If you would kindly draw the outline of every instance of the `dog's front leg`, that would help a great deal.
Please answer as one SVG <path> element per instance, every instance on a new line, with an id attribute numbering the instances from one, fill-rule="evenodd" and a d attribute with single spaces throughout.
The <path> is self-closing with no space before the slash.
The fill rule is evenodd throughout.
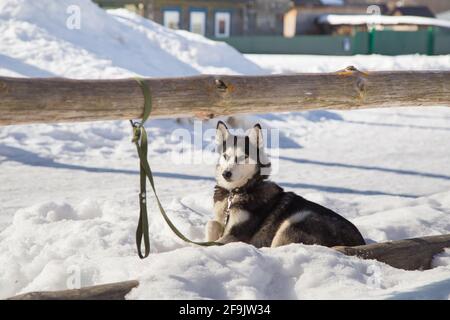
<path id="1" fill-rule="evenodd" d="M 234 242 L 239 242 L 240 240 L 236 237 L 231 234 L 227 234 L 221 237 L 221 238 L 216 241 L 219 243 L 226 244 Z"/>
<path id="2" fill-rule="evenodd" d="M 206 226 L 206 241 L 211 242 L 211 241 L 215 241 L 219 239 L 223 233 L 224 229 L 223 225 L 219 222 L 215 220 L 211 220 L 210 222 L 209 220 Z"/>
<path id="3" fill-rule="evenodd" d="M 225 244 L 233 242 L 247 242 L 253 229 L 254 229 L 253 222 L 248 211 L 237 208 L 233 208 L 230 210 L 228 223 L 221 238 L 217 240 L 217 242 Z"/>

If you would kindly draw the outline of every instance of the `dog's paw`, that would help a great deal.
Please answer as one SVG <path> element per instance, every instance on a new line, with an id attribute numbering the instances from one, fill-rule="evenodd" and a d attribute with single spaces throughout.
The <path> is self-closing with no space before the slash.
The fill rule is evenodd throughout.
<path id="1" fill-rule="evenodd" d="M 236 242 L 240 242 L 240 240 L 233 236 L 229 234 L 228 234 L 219 238 L 216 242 L 224 245 L 229 243 Z"/>
<path id="2" fill-rule="evenodd" d="M 222 224 L 215 220 L 211 220 L 210 222 L 209 220 L 206 226 L 206 241 L 215 241 L 219 239 L 222 235 L 224 230 L 224 228 Z"/>

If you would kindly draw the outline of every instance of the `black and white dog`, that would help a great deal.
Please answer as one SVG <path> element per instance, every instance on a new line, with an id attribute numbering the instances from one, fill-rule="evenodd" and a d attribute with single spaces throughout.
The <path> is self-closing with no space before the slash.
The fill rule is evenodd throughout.
<path id="1" fill-rule="evenodd" d="M 214 208 L 215 218 L 206 225 L 206 240 L 226 243 L 241 241 L 251 244 L 257 247 L 275 247 L 293 243 L 316 244 L 329 247 L 336 246 L 355 246 L 365 244 L 363 237 L 353 224 L 333 211 L 313 202 L 307 200 L 292 192 L 286 192 L 279 186 L 273 182 L 267 181 L 270 164 L 264 151 L 261 126 L 258 124 L 248 131 L 246 136 L 240 136 L 232 135 L 224 123 L 220 121 L 217 126 L 216 140 L 220 154 L 220 159 L 216 167 L 216 182 L 214 197 Z"/>

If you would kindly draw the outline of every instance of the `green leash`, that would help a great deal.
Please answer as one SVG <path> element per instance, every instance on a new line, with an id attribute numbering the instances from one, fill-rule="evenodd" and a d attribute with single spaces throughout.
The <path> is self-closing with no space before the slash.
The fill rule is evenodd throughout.
<path id="1" fill-rule="evenodd" d="M 166 222 L 174 233 L 181 239 L 186 242 L 202 246 L 207 246 L 222 245 L 221 243 L 213 242 L 198 242 L 190 240 L 179 231 L 171 221 L 167 215 L 162 205 L 156 192 L 154 181 L 151 169 L 147 159 L 148 153 L 148 136 L 144 126 L 144 124 L 149 117 L 152 110 L 152 100 L 149 88 L 142 79 L 135 79 L 141 88 L 144 96 L 144 112 L 141 123 L 130 120 L 133 130 L 133 137 L 132 142 L 136 145 L 137 151 L 140 161 L 140 192 L 139 196 L 140 210 L 138 226 L 136 232 L 136 241 L 138 254 L 141 259 L 145 258 L 149 255 L 150 251 L 149 226 L 148 222 L 147 203 L 146 198 L 147 188 L 146 183 L 148 178 L 161 214 Z M 144 243 L 144 253 L 142 253 L 142 239 Z"/>

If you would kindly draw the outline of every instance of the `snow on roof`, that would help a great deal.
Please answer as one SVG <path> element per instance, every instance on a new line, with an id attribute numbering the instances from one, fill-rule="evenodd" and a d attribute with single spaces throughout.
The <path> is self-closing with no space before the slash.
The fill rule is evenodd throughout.
<path id="1" fill-rule="evenodd" d="M 313 5 L 334 6 L 342 6 L 344 5 L 344 1 L 342 0 L 293 0 L 294 4 L 297 5 L 301 6 L 302 5 Z"/>
<path id="2" fill-rule="evenodd" d="M 324 5 L 344 5 L 343 0 L 320 0 L 320 2 Z"/>
<path id="3" fill-rule="evenodd" d="M 450 21 L 442 20 L 434 18 L 421 17 L 417 16 L 397 16 L 375 15 L 341 15 L 327 14 L 319 17 L 317 22 L 321 24 L 342 25 L 360 25 L 369 24 L 392 25 L 419 25 L 434 26 L 446 28 L 450 28 Z"/>
<path id="4" fill-rule="evenodd" d="M 450 20 L 450 10 L 446 11 L 436 14 L 438 15 L 435 16 L 439 19 L 444 20 Z"/>

